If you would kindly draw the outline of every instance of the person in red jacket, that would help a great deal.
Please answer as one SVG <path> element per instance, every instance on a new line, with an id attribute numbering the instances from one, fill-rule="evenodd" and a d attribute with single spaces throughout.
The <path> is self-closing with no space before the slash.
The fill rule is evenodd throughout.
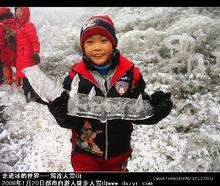
<path id="1" fill-rule="evenodd" d="M 157 91 L 150 96 L 145 92 L 145 82 L 137 66 L 131 61 L 124 57 L 116 47 L 118 42 L 115 32 L 114 24 L 108 15 L 101 16 L 94 16 L 88 19 L 86 23 L 82 27 L 80 37 L 80 44 L 83 54 L 82 59 L 71 68 L 68 75 L 64 80 L 63 85 L 66 90 L 57 98 L 48 104 L 49 110 L 61 127 L 67 128 L 72 130 L 72 148 L 71 161 L 74 171 L 78 172 L 85 171 L 128 171 L 127 167 L 127 163 L 132 151 L 130 142 L 133 129 L 133 124 L 138 124 L 149 125 L 157 123 L 170 114 L 172 107 L 171 94 Z M 154 111 L 153 115 L 146 119 L 141 119 L 137 118 L 134 120 L 122 118 L 116 119 L 108 119 L 101 121 L 98 119 L 80 116 L 73 116 L 68 114 L 68 108 L 67 108 L 69 96 L 67 92 L 71 89 L 71 84 L 74 78 L 78 78 L 78 93 L 85 94 L 89 94 L 92 89 L 95 89 L 96 96 L 107 98 L 117 98 L 126 99 L 128 98 L 137 99 L 141 93 L 144 99 L 148 99 Z"/>
<path id="2" fill-rule="evenodd" d="M 22 83 L 23 83 L 22 87 L 24 91 L 25 98 L 28 103 L 30 100 L 34 100 L 39 97 L 30 84 L 24 73 L 22 71 L 24 68 L 32 66 L 40 63 L 39 50 L 40 52 L 40 44 L 35 26 L 30 20 L 30 11 L 29 7 L 16 7 L 15 10 L 16 20 L 18 28 L 17 33 L 17 47 L 16 45 L 17 50 L 16 69 L 16 73 L 17 77 L 22 78 Z"/>
<path id="3" fill-rule="evenodd" d="M 0 55 L 2 50 L 2 49 L 4 45 L 4 27 L 0 26 Z M 1 59 L 1 56 L 0 58 L 0 85 L 4 82 L 4 78 L 3 67 L 3 63 Z M 0 13 L 0 17 L 1 17 L 2 13 L 1 11 Z M 1 23 L 1 19 L 0 18 L 0 23 Z"/>
<path id="4" fill-rule="evenodd" d="M 5 7 L 1 7 L 3 8 L 0 8 L 0 25 L 2 32 L 1 30 L 0 39 L 2 44 L 1 45 L 1 62 L 3 63 L 4 67 L 4 72 L 5 80 L 7 84 L 12 85 L 13 81 L 13 72 L 12 67 L 15 67 L 16 61 L 16 28 L 17 28 L 14 16 L 9 8 Z"/>

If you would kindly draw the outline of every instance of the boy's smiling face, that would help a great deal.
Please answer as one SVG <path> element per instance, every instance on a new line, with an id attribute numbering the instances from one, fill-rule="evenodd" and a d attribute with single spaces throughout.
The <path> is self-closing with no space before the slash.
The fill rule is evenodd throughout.
<path id="1" fill-rule="evenodd" d="M 101 66 L 106 64 L 109 60 L 113 52 L 113 48 L 112 44 L 109 39 L 104 36 L 100 34 L 96 34 L 87 38 L 84 43 L 84 50 L 86 57 L 87 57 L 96 65 Z"/>

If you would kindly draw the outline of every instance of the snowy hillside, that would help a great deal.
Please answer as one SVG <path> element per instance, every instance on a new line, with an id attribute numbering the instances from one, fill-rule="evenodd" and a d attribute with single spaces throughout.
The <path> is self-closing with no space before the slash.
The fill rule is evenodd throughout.
<path id="1" fill-rule="evenodd" d="M 41 44 L 41 65 L 45 73 L 51 78 L 61 83 L 69 68 L 80 59 L 79 34 L 82 23 L 90 16 L 98 14 L 107 14 L 114 20 L 121 53 L 140 67 L 142 73 L 147 83 L 146 91 L 151 94 L 156 90 L 171 91 L 174 108 L 169 116 L 156 125 L 150 126 L 139 125 L 134 127 L 132 138 L 133 155 L 128 165 L 130 172 L 169 171 L 173 172 L 212 171 L 220 171 L 220 8 L 177 8 L 160 7 L 148 8 L 141 7 L 111 8 L 81 8 L 31 8 L 31 19 L 36 24 Z M 13 90 L 6 84 L 0 86 L 0 171 L 73 171 L 70 162 L 71 145 L 70 140 L 71 134 L 70 130 L 59 127 L 48 110 L 46 106 L 32 102 L 27 104 L 21 90 L 14 85 Z"/>

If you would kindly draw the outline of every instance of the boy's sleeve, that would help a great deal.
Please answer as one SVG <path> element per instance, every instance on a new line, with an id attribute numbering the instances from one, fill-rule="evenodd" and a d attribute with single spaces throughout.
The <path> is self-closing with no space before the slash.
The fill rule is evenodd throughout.
<path id="1" fill-rule="evenodd" d="M 134 67 L 133 78 L 132 93 L 134 98 L 137 98 L 141 93 L 144 99 L 149 99 L 149 96 L 145 91 L 146 84 L 144 80 L 142 75 L 137 67 Z"/>
<path id="2" fill-rule="evenodd" d="M 136 120 L 132 122 L 135 124 L 146 125 L 152 125 L 156 124 L 160 121 L 163 120 L 157 117 L 158 116 L 153 115 L 153 116 L 147 119 L 140 120 Z"/>
<path id="3" fill-rule="evenodd" d="M 76 132 L 79 128 L 81 122 L 82 124 L 82 119 L 84 119 L 79 117 L 67 115 L 66 119 L 61 121 L 57 120 L 56 120 L 59 126 L 63 128 L 72 129 L 76 130 Z"/>
<path id="4" fill-rule="evenodd" d="M 72 81 L 74 78 L 75 74 L 72 69 L 68 72 L 68 74 L 65 78 L 63 82 L 63 88 L 66 90 L 70 91 L 71 89 L 71 85 Z"/>
<path id="5" fill-rule="evenodd" d="M 36 29 L 33 23 L 29 22 L 29 24 L 27 24 L 25 28 L 26 30 L 26 34 L 28 38 L 31 43 L 33 48 L 33 52 L 35 53 L 39 53 L 40 49 L 40 45 L 39 40 L 38 38 Z"/>
<path id="6" fill-rule="evenodd" d="M 59 120 L 55 118 L 59 126 L 64 128 L 78 130 L 80 123 L 82 123 L 82 118 L 74 116 L 69 115 L 67 114 L 65 119 L 63 120 Z M 63 84 L 63 88 L 66 90 L 70 91 L 71 89 L 72 78 L 74 78 L 74 75 L 70 73 L 72 72 L 70 70 L 69 75 L 67 75 L 64 79 Z"/>
<path id="7" fill-rule="evenodd" d="M 142 76 L 142 74 L 139 79 L 140 80 L 138 80 L 136 85 L 135 86 L 134 84 L 132 89 L 133 95 L 133 97 L 137 98 L 140 94 L 144 95 L 145 93 L 145 88 L 146 84 Z M 135 83 L 135 79 L 134 82 L 133 84 Z"/>
<path id="8" fill-rule="evenodd" d="M 59 126 L 64 128 L 78 130 L 80 123 L 82 123 L 82 118 L 74 116 L 68 115 L 68 112 L 67 113 L 66 112 L 64 116 L 60 117 L 59 118 L 58 114 L 55 115 L 49 106 L 49 110 L 52 114 Z M 61 103 L 54 108 L 56 111 L 57 107 L 59 110 L 60 104 L 61 104 L 66 106 L 67 110 L 68 110 L 68 106 L 67 102 L 62 101 Z M 58 97 L 57 99 L 59 99 Z M 60 112 L 61 114 L 61 111 Z"/>

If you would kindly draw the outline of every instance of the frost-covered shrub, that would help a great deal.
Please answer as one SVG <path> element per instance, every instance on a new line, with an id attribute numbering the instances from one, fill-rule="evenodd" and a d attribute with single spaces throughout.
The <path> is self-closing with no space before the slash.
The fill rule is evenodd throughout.
<path id="1" fill-rule="evenodd" d="M 215 157 L 217 153 L 219 156 L 220 147 L 218 143 L 208 136 L 206 135 L 197 134 L 195 135 L 190 137 L 187 142 L 184 155 L 183 156 L 183 163 L 185 167 L 185 171 L 202 171 L 213 170 L 212 168 L 213 164 L 211 162 L 217 157 Z"/>
<path id="2" fill-rule="evenodd" d="M 163 37 L 163 32 L 158 31 L 153 28 L 148 28 L 147 30 L 143 31 L 137 30 L 133 30 L 128 32 L 120 37 L 119 44 L 119 48 L 125 53 L 131 53 L 129 52 L 135 53 L 143 51 L 153 51 L 157 50 L 159 44 Z"/>
<path id="3" fill-rule="evenodd" d="M 219 8 L 176 7 L 172 8 L 162 7 L 111 7 L 85 8 L 78 8 L 50 9 L 46 12 L 39 9 L 40 14 L 36 16 L 37 8 L 33 8 L 32 18 L 36 24 L 41 44 L 41 68 L 50 78 L 61 83 L 71 66 L 81 59 L 81 50 L 79 44 L 79 36 L 80 28 L 87 18 L 93 15 L 108 14 L 114 21 L 119 42 L 118 47 L 123 55 L 134 62 L 140 69 L 146 84 L 145 90 L 150 94 L 157 90 L 161 90 L 172 93 L 173 109 L 169 116 L 156 125 L 134 125 L 131 143 L 133 150 L 132 158 L 128 165 L 129 170 L 142 172 L 153 171 L 219 171 L 220 153 L 219 147 L 220 141 L 220 119 L 219 115 L 220 93 L 220 24 L 219 20 L 220 14 Z M 66 153 L 70 148 L 69 133 L 58 127 L 55 121 L 46 108 L 35 103 L 25 104 L 22 91 L 14 92 L 12 96 L 8 94 L 9 89 L 3 86 L 3 91 L 7 92 L 0 100 L 0 104 L 7 105 L 0 113 L 0 170 L 9 171 L 73 171 L 68 160 L 70 154 Z M 41 144 L 52 144 L 45 147 Z M 13 112 L 19 109 L 23 112 Z"/>

